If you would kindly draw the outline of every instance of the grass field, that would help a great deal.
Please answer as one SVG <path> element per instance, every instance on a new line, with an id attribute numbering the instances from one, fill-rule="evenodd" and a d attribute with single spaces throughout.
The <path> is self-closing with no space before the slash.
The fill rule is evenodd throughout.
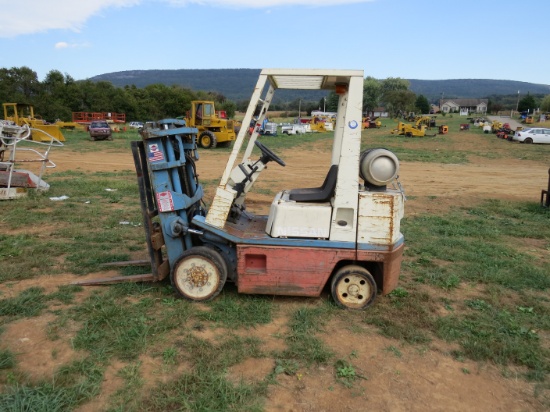
<path id="1" fill-rule="evenodd" d="M 550 407 L 550 212 L 534 200 L 517 202 L 492 198 L 490 193 L 469 206 L 457 206 L 438 213 L 417 213 L 401 221 L 407 244 L 399 287 L 363 313 L 339 310 L 325 292 L 320 300 L 241 295 L 229 284 L 218 298 L 208 304 L 193 304 L 178 298 L 169 284 L 124 284 L 98 288 L 85 288 L 69 284 L 80 276 L 105 272 L 103 263 L 145 257 L 145 245 L 135 176 L 132 171 L 95 172 L 54 170 L 46 176 L 51 189 L 46 195 L 33 194 L 23 199 L 2 203 L 0 230 L 0 411 L 54 411 L 77 410 L 143 411 L 185 410 L 202 411 L 241 410 L 275 410 L 272 394 L 292 382 L 292 389 L 313 380 L 318 371 L 328 371 L 329 380 L 322 389 L 337 399 L 362 397 L 370 382 L 365 374 L 364 347 L 372 339 L 384 339 L 384 354 L 405 369 L 404 354 L 437 354 L 463 365 L 460 372 L 466 376 L 491 365 L 499 371 L 503 382 L 520 382 L 528 389 L 526 409 L 543 410 Z M 449 135 L 418 139 L 389 136 L 395 121 L 385 120 L 385 128 L 364 131 L 363 147 L 382 146 L 394 151 L 403 163 L 463 164 L 479 158 L 503 161 L 525 161 L 525 165 L 549 163 L 550 146 L 523 145 L 519 155 L 517 145 L 491 138 L 477 148 L 460 143 L 465 135 L 482 135 L 482 131 L 457 132 L 461 118 L 438 118 L 451 126 Z M 128 152 L 129 141 L 137 139 L 135 131 L 116 134 L 113 142 L 90 142 L 83 132 L 67 132 L 67 151 L 94 154 L 99 148 L 108 153 Z M 263 138 L 274 152 L 300 152 L 314 143 L 319 150 L 330 149 L 330 134 L 293 137 Z M 44 351 L 39 354 L 26 353 L 13 337 L 24 326 L 42 330 Z M 347 352 L 331 342 L 333 331 L 349 333 L 350 342 L 359 342 Z M 39 376 L 26 366 L 32 356 L 36 362 L 47 362 L 47 372 Z M 146 273 L 146 268 L 122 268 L 121 274 Z M 258 192 L 272 196 L 269 184 L 258 182 Z M 48 198 L 69 194 L 69 199 L 59 205 Z M 51 279 L 67 279 L 54 287 L 49 286 Z M 215 153 L 229 153 L 230 149 L 220 147 Z M 248 370 L 244 375 L 234 372 L 240 368 Z"/>

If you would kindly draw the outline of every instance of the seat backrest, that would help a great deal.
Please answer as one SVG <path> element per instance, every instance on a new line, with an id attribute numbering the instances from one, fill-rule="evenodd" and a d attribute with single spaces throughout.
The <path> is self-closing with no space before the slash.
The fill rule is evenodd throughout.
<path id="1" fill-rule="evenodd" d="M 332 165 L 329 170 L 323 183 L 320 187 L 314 188 L 309 188 L 293 189 L 289 191 L 289 199 L 298 202 L 328 202 L 334 194 L 334 191 L 336 186 L 338 170 L 338 165 Z"/>

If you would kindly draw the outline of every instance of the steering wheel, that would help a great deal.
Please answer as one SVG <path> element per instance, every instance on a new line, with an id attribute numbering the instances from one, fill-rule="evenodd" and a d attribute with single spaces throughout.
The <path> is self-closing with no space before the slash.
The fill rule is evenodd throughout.
<path id="1" fill-rule="evenodd" d="M 262 153 L 263 157 L 265 157 L 267 162 L 263 162 L 266 163 L 270 160 L 272 160 L 284 167 L 286 164 L 284 161 L 268 148 L 261 143 L 260 141 L 256 140 L 255 145 L 259 148 Z"/>

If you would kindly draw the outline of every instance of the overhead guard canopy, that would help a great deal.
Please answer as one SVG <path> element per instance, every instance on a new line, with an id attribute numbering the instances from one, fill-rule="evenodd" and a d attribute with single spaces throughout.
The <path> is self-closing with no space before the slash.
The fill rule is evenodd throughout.
<path id="1" fill-rule="evenodd" d="M 319 74 L 315 74 L 316 70 L 308 69 L 264 69 L 261 73 L 267 76 L 272 86 L 277 89 L 323 90 L 336 90 L 336 86 L 344 84 L 348 85 L 351 77 L 356 76 L 363 77 L 363 71 L 357 70 L 318 70 Z"/>

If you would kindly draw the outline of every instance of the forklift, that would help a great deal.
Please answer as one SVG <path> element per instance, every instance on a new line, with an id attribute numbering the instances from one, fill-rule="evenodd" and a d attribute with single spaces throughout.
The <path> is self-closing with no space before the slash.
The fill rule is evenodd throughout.
<path id="1" fill-rule="evenodd" d="M 275 92 L 280 89 L 333 91 L 339 96 L 338 111 L 334 132 L 331 160 L 321 186 L 283 189 L 274 196 L 268 215 L 255 215 L 246 210 L 246 197 L 271 162 L 276 166 L 268 172 L 273 175 L 287 163 L 258 139 L 258 129 L 248 136 L 246 128 L 241 128 L 208 211 L 204 203 L 202 186 L 197 179 L 197 129 L 187 126 L 183 119 L 167 119 L 147 125 L 141 132 L 142 140 L 132 143 L 152 274 L 138 275 L 136 280 L 161 280 L 169 277 L 172 285 L 183 298 L 194 301 L 207 301 L 217 297 L 226 282 L 234 282 L 239 293 L 313 297 L 319 297 L 327 285 L 336 304 L 344 308 L 360 310 L 371 306 L 378 294 L 389 294 L 398 284 L 405 238 L 400 231 L 400 221 L 404 213 L 405 196 L 398 181 L 399 161 L 393 153 L 385 149 L 373 148 L 361 152 L 361 124 L 364 74 L 362 70 L 280 69 L 262 69 L 242 124 L 250 124 L 255 113 L 259 113 L 258 124 L 264 120 Z"/>

